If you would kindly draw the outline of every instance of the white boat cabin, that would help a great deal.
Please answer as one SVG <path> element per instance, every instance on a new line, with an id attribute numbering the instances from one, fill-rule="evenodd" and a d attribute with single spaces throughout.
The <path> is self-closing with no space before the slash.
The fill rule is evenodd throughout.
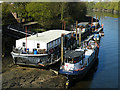
<path id="1" fill-rule="evenodd" d="M 48 51 L 49 50 L 52 48 L 53 48 L 61 44 L 61 34 L 66 34 L 64 35 L 68 37 L 69 40 L 71 37 L 71 32 L 70 31 L 62 30 L 48 30 L 50 31 L 41 32 L 43 33 L 38 33 L 34 35 L 27 37 L 27 39 L 26 41 L 26 37 L 18 40 L 16 40 L 16 48 L 23 48 L 21 49 L 25 51 L 27 47 L 27 50 L 29 50 L 29 52 L 33 52 L 35 49 L 40 50 Z"/>

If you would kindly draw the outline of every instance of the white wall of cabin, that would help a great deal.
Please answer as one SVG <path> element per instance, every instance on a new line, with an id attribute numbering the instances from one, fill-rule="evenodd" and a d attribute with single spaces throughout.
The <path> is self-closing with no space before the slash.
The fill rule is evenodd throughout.
<path id="1" fill-rule="evenodd" d="M 32 52 L 34 48 L 35 50 L 35 48 L 38 49 L 47 49 L 47 44 L 45 43 L 34 40 L 27 40 L 27 48 L 29 48 L 29 51 Z M 26 40 L 16 40 L 16 48 L 20 48 L 18 47 L 22 48 L 26 48 Z M 40 45 L 40 48 L 37 48 L 37 43 L 41 44 Z M 23 42 L 25 42 L 25 47 L 23 47 Z"/>

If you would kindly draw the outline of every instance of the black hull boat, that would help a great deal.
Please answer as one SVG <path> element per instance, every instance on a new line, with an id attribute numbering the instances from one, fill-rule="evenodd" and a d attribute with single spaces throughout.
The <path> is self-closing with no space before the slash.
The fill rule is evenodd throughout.
<path id="1" fill-rule="evenodd" d="M 66 51 L 65 55 L 64 56 L 64 62 L 60 67 L 59 74 L 65 75 L 67 78 L 66 86 L 68 86 L 70 81 L 71 80 L 79 78 L 82 79 L 90 69 L 98 58 L 99 49 L 98 44 L 96 41 L 90 40 L 87 46 L 87 49 L 86 47 L 84 48 L 82 47 L 81 49 L 81 47 L 77 49 L 73 50 Z"/>

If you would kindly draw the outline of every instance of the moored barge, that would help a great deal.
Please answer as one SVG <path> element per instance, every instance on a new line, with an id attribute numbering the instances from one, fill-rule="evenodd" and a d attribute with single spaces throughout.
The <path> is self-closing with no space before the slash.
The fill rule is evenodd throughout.
<path id="1" fill-rule="evenodd" d="M 71 39 L 71 35 L 70 31 L 62 30 L 50 30 L 42 33 L 38 33 L 34 35 L 24 38 L 17 40 L 16 41 L 16 46 L 11 53 L 13 58 L 13 62 L 16 64 L 25 65 L 42 66 L 45 66 L 53 64 L 59 61 L 60 59 L 60 50 L 61 38 L 61 34 L 64 33 L 64 41 L 69 42 L 64 45 L 64 49 L 66 49 L 70 47 L 72 41 Z"/>

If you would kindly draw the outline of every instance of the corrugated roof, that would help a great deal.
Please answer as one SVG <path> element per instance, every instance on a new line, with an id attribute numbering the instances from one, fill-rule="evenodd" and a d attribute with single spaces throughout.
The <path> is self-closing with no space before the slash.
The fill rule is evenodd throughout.
<path id="1" fill-rule="evenodd" d="M 67 50 L 65 53 L 64 57 L 67 58 L 73 59 L 77 57 L 80 57 L 83 53 L 84 55 L 84 51 L 79 51 L 71 50 Z"/>
<path id="2" fill-rule="evenodd" d="M 88 22 L 81 22 L 77 24 L 79 25 L 77 26 L 82 25 L 86 25 L 90 23 Z"/>
<path id="3" fill-rule="evenodd" d="M 27 37 L 27 40 L 34 40 L 42 42 L 47 43 L 56 39 L 62 36 L 60 35 L 63 34 L 69 34 L 70 32 L 71 31 L 61 30 L 48 30 L 50 31 L 41 32 L 43 33 L 38 33 L 34 35 L 32 36 Z M 26 38 L 21 38 L 23 39 L 18 39 L 21 40 L 26 40 Z M 37 34 L 38 34 L 38 38 L 37 35 Z"/>

